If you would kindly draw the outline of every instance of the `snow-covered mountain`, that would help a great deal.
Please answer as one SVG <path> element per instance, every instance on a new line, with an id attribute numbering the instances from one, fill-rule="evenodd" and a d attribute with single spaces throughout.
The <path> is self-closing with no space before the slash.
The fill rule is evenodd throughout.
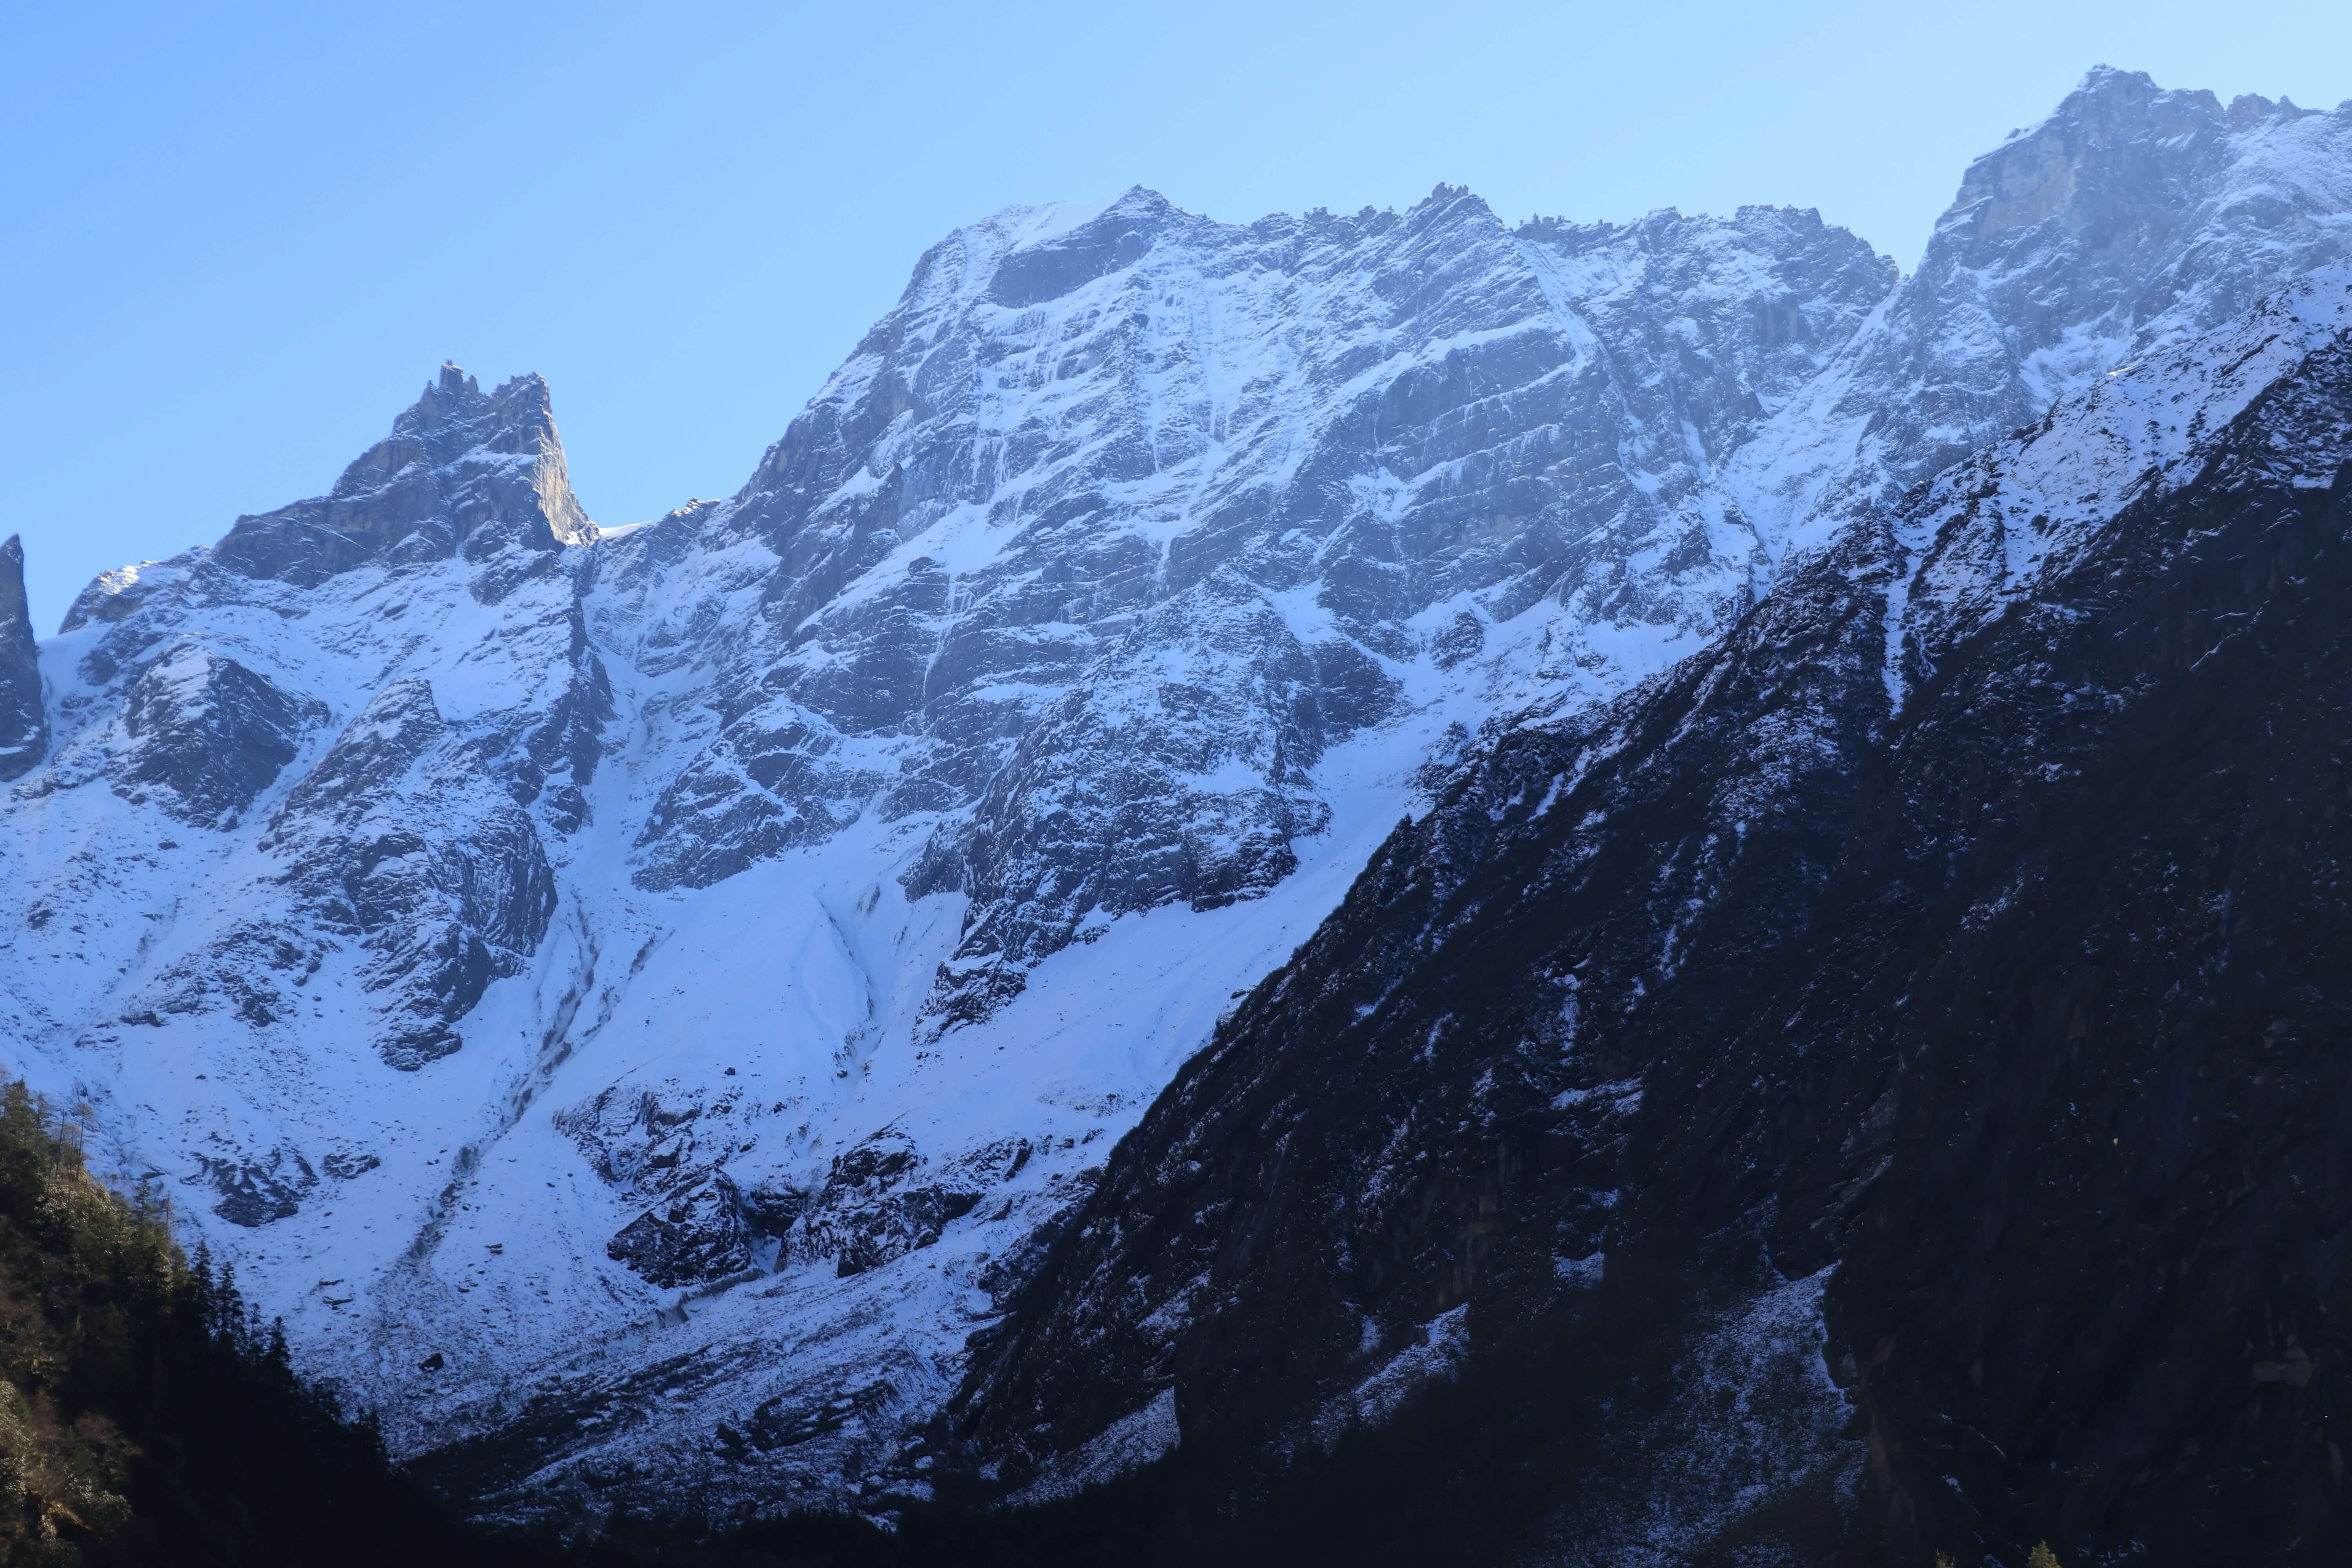
<path id="1" fill-rule="evenodd" d="M 2340 966 L 2341 605 L 2352 584 L 2352 265 L 2338 265 L 2059 405 L 1803 562 L 1725 639 L 1613 701 L 1511 731 L 1452 773 L 1422 819 L 1400 825 L 1313 941 L 1253 992 L 1131 1134 L 1007 1318 L 982 1335 L 955 1423 L 971 1454 L 1035 1495 L 1168 1448 L 1306 1442 L 1429 1361 L 1528 1356 L 1530 1339 L 1607 1367 L 1580 1420 L 1524 1420 L 1523 1466 L 1572 1436 L 1552 1517 L 1506 1521 L 1530 1562 L 1691 1562 L 1727 1540 L 1799 1547 L 1759 1561 L 1826 1561 L 1797 1496 L 1840 1489 L 1881 1552 L 1979 1548 L 2012 1562 L 2042 1532 L 2127 1562 L 2275 1561 L 2342 1533 L 2315 1425 L 2343 1418 L 2340 1394 L 2240 1415 L 2249 1363 L 2314 1343 L 2352 1285 L 2323 1258 L 2352 1210 L 2338 1166 L 2347 989 Z M 1809 1367 L 1778 1368 L 1792 1294 L 1807 1301 Z M 2245 1527 L 2239 1477 L 2276 1467 L 2268 1519 Z M 2211 1455 L 2189 1487 L 2157 1480 L 2185 1442 Z"/>
<path id="2" fill-rule="evenodd" d="M 2096 72 L 2048 120 L 1974 164 L 1915 278 L 1807 211 L 1512 226 L 1446 186 L 1410 211 L 1213 223 L 1139 189 L 1104 205 L 1013 210 L 950 235 L 733 498 L 600 530 L 571 493 L 544 384 L 528 376 L 487 393 L 452 366 L 325 497 L 238 522 L 218 544 L 101 577 L 37 647 L 23 622 L 19 557 L 0 549 L 0 947 L 11 1066 L 84 1113 L 99 1167 L 158 1182 L 318 1367 L 383 1409 L 394 1439 L 499 1511 L 563 1510 L 585 1495 L 660 1500 L 688 1479 L 721 1510 L 920 1485 L 930 1427 L 971 1366 L 966 1338 L 1012 1301 L 1119 1139 L 1243 994 L 1308 937 L 1430 782 L 1527 713 L 1562 721 L 1706 648 L 1782 581 L 1933 472 L 2130 361 L 2207 330 L 2352 242 L 2352 114 L 2157 89 L 2144 77 Z"/>
<path id="3" fill-rule="evenodd" d="M 2352 252 L 2352 118 L 2244 96 L 2223 107 L 2208 92 L 2155 90 L 2146 76 L 2097 68 L 2048 120 L 1975 162 L 1931 237 L 1918 270 L 1764 436 L 1732 458 L 1729 481 L 1751 513 L 1779 519 L 1778 533 L 1799 550 L 1823 541 L 1863 506 L 1890 504 L 1905 489 L 2012 429 L 2039 420 L 2056 399 L 2108 373 L 2231 319 L 2281 281 Z"/>

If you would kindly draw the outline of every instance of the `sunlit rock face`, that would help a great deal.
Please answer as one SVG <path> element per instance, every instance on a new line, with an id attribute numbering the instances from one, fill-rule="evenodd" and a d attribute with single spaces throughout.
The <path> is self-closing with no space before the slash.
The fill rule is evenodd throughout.
<path id="1" fill-rule="evenodd" d="M 392 435 L 351 464 L 330 494 L 261 516 L 242 518 L 210 555 L 215 564 L 241 574 L 310 586 L 372 559 L 421 563 L 458 554 L 481 562 L 515 544 L 542 555 L 591 537 L 593 531 L 571 491 L 543 383 L 536 376 L 520 377 L 485 397 L 475 380 L 454 365 L 444 365 L 437 381 L 394 425 Z M 484 574 L 472 584 L 477 594 L 499 595 L 501 576 Z"/>
<path id="2" fill-rule="evenodd" d="M 903 303 L 872 332 L 732 501 L 651 524 L 606 574 L 624 598 L 672 559 L 756 573 L 730 615 L 704 601 L 646 632 L 644 657 L 659 666 L 699 655 L 714 679 L 698 718 L 711 734 L 663 792 L 636 843 L 640 887 L 706 886 L 780 850 L 828 838 L 859 813 L 942 818 L 910 892 L 965 891 L 972 905 L 931 1005 L 945 1021 L 982 1018 L 1087 924 L 1177 900 L 1201 910 L 1265 893 L 1330 816 L 1314 773 L 1326 749 L 1409 705 L 1407 671 L 1460 664 L 1504 624 L 1522 647 L 1503 669 L 1472 660 L 1448 684 L 1616 686 L 1738 610 L 1764 551 L 1707 493 L 1716 467 L 1844 342 L 1894 284 L 1887 263 L 1811 214 L 1747 208 L 1732 222 L 1660 215 L 1631 227 L 1538 223 L 1511 231 L 1467 193 L 1444 188 L 1412 211 L 1215 224 L 1138 190 L 1100 209 L 1013 212 L 954 236 L 921 260 Z"/>
<path id="3" fill-rule="evenodd" d="M 1408 209 L 1216 223 L 1140 189 L 1099 205 L 1012 210 L 950 235 L 735 494 L 628 527 L 595 527 L 571 491 L 544 384 L 441 374 L 325 495 L 236 523 L 218 544 L 101 576 L 46 643 L 23 625 L 16 557 L 0 548 L 0 994 L 15 1068 L 90 1110 L 114 1169 L 163 1183 L 307 1358 L 383 1410 L 391 1436 L 498 1513 L 657 1503 L 688 1473 L 719 1507 L 840 1502 L 920 1481 L 949 1457 L 926 1436 L 971 1364 L 965 1340 L 1027 1289 L 1115 1145 L 1246 992 L 1310 938 L 1397 821 L 1528 723 L 1567 724 L 1706 649 L 1944 464 L 2335 254 L 2345 230 L 2347 117 L 2180 92 L 2106 72 L 1971 169 L 1916 278 L 1809 211 L 1510 225 L 1451 186 Z M 1764 790 L 1799 753 L 1784 748 L 1726 788 Z M 1085 1411 L 1129 1392 L 1108 1364 Z"/>

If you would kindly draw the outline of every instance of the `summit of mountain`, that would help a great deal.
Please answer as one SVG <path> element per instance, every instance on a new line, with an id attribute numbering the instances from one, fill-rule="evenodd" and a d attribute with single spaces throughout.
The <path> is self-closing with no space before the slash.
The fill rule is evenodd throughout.
<path id="1" fill-rule="evenodd" d="M 2253 97 L 2223 105 L 2210 92 L 2158 89 L 2146 74 L 2095 68 L 2047 119 L 1974 161 L 1931 236 L 1920 266 L 1822 376 L 1738 460 L 1729 482 L 1744 508 L 1790 553 L 1824 542 L 1860 510 L 1890 505 L 1903 491 L 2011 430 L 2040 419 L 2056 399 L 2166 346 L 2216 328 L 2284 280 L 2352 253 L 2352 107 L 2319 113 Z"/>

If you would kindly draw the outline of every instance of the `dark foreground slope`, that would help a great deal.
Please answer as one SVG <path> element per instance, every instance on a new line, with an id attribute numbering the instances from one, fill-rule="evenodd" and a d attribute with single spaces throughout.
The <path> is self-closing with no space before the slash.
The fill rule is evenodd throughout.
<path id="1" fill-rule="evenodd" d="M 1465 1310 L 1471 1364 L 1578 1345 L 1606 1419 L 1580 1436 L 1573 1400 L 1521 1446 L 1583 1445 L 1521 1549 L 1604 1561 L 1639 1496 L 1709 1438 L 1706 1334 L 1810 1279 L 1821 1289 L 1822 1366 L 1853 1412 L 1850 1451 L 1808 1444 L 1810 1418 L 1773 1422 L 1767 1390 L 1720 1389 L 1760 1448 L 1731 1462 L 1784 1507 L 1811 1489 L 1835 1518 L 1787 1526 L 1730 1506 L 1680 1538 L 1685 1557 L 1776 1531 L 1784 1553 L 1943 1550 L 2016 1561 L 2045 1535 L 2068 1557 L 2168 1563 L 2330 1561 L 2352 1531 L 2347 1489 L 2352 1210 L 2352 917 L 2343 887 L 2352 740 L 2352 380 L 2336 275 L 1966 464 L 1788 582 L 1721 645 L 1573 729 L 1511 732 L 1388 843 L 1317 938 L 1250 996 L 1129 1140 L 979 1362 L 961 1408 L 965 1451 L 1007 1479 L 1066 1476 L 1169 1390 L 1186 1449 L 1307 1449 L 1380 1370 Z"/>
<path id="2" fill-rule="evenodd" d="M 446 1522 L 436 1503 L 394 1472 L 372 1427 L 344 1419 L 331 1398 L 294 1376 L 281 1339 L 247 1315 L 232 1283 L 181 1258 L 161 1211 L 121 1200 L 88 1176 L 69 1131 L 53 1129 L 19 1083 L 0 1095 L 0 1563 L 73 1564 L 244 1565 L 509 1562 L 509 1543 L 476 1540 Z"/>

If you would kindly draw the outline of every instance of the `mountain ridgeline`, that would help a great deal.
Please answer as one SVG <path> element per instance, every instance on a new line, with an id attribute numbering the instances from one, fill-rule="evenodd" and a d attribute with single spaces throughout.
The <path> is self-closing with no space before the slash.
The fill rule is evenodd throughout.
<path id="1" fill-rule="evenodd" d="M 1912 276 L 1808 210 L 1511 226 L 1453 186 L 1409 209 L 1212 222 L 1139 188 L 1101 205 L 1013 209 L 951 234 L 733 497 L 600 528 L 572 491 L 545 384 L 442 374 L 325 496 L 237 521 L 218 544 L 101 576 L 47 641 L 26 621 L 17 543 L 0 549 L 0 1043 L 282 1321 L 291 1363 L 374 1413 L 389 1451 L 481 1521 L 791 1560 L 1675 1563 L 1980 1562 L 2321 1563 L 2352 1531 L 2341 1323 L 2348 1297 L 2343 780 L 2352 423 L 2352 111 L 2175 90 L 2105 68 L 1969 168 Z"/>

